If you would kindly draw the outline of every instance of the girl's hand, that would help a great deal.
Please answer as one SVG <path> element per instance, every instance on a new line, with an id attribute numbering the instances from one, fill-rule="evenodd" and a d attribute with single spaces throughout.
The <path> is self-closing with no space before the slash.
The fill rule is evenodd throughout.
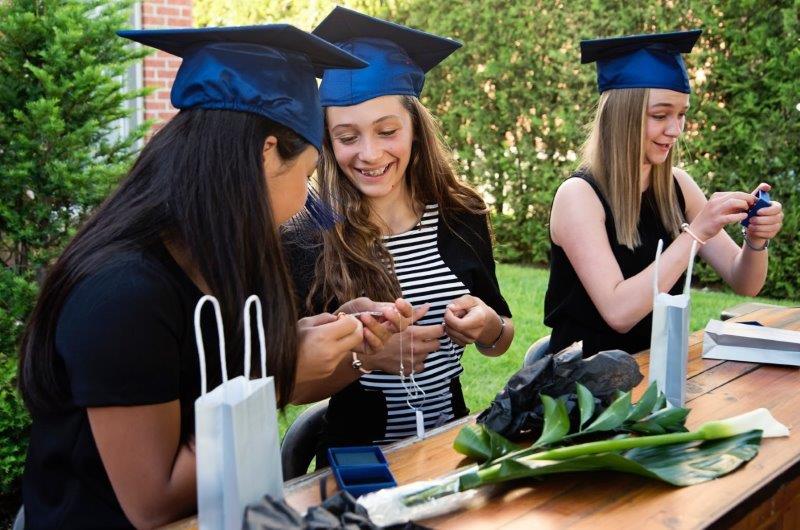
<path id="1" fill-rule="evenodd" d="M 760 209 L 755 216 L 750 219 L 750 223 L 746 230 L 747 237 L 751 243 L 756 246 L 762 246 L 766 240 L 774 238 L 780 230 L 782 226 L 783 215 L 781 202 L 771 201 L 771 205 Z M 770 185 L 762 182 L 754 192 L 755 193 L 760 190 L 767 191 L 771 189 Z"/>
<path id="2" fill-rule="evenodd" d="M 747 213 L 756 201 L 756 196 L 742 192 L 717 192 L 712 195 L 702 209 L 692 221 L 690 228 L 700 238 L 707 241 L 717 235 L 725 225 L 742 221 L 747 217 Z"/>
<path id="3" fill-rule="evenodd" d="M 409 375 L 413 369 L 416 374 L 424 370 L 424 362 L 429 354 L 436 351 L 440 348 L 439 340 L 444 334 L 444 327 L 440 324 L 435 325 L 410 325 L 402 331 L 392 335 L 382 348 L 375 350 L 372 355 L 366 355 L 361 358 L 365 370 L 378 370 L 388 373 L 395 374 L 399 373 L 402 355 L 404 374 Z M 430 305 L 426 304 L 413 310 L 411 322 L 416 322 L 428 312 Z"/>
<path id="4" fill-rule="evenodd" d="M 352 315 L 344 315 L 336 316 L 329 313 L 324 313 L 301 319 L 298 323 L 298 345 L 297 364 L 298 370 L 297 381 L 317 380 L 329 376 L 335 369 L 344 357 L 363 343 L 363 325 L 361 321 Z"/>
<path id="5" fill-rule="evenodd" d="M 452 301 L 447 307 L 444 318 L 447 333 L 453 341 L 461 346 L 478 342 L 489 344 L 495 341 L 502 330 L 502 325 L 500 319 L 494 310 L 485 304 L 480 298 L 469 295 L 464 295 Z"/>
<path id="6" fill-rule="evenodd" d="M 345 312 L 349 309 L 359 309 L 349 314 L 357 317 L 364 324 L 363 343 L 354 350 L 360 353 L 373 354 L 380 350 L 393 335 L 404 330 L 419 317 L 414 318 L 414 311 L 410 303 L 399 297 L 394 303 L 382 302 L 374 302 L 368 298 L 362 297 L 341 305 L 340 311 Z"/>

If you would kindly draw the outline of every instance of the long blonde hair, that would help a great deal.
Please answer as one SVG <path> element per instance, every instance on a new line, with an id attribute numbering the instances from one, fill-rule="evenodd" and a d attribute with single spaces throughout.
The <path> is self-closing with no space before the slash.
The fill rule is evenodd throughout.
<path id="1" fill-rule="evenodd" d="M 609 205 L 612 213 L 618 242 L 632 250 L 641 244 L 638 228 L 641 206 L 641 167 L 645 159 L 644 147 L 646 139 L 647 108 L 650 90 L 646 88 L 608 90 L 601 95 L 592 127 L 582 152 L 581 168 L 590 172 Z M 673 146 L 664 162 L 651 167 L 650 182 L 661 221 L 668 232 L 675 236 L 680 232 L 680 226 L 684 218 L 678 203 L 672 171 L 677 146 Z"/>
<path id="2" fill-rule="evenodd" d="M 320 199 L 335 212 L 339 220 L 333 228 L 322 233 L 323 248 L 317 259 L 315 274 L 305 306 L 313 311 L 314 301 L 320 301 L 328 307 L 335 298 L 341 303 L 360 296 L 368 296 L 374 300 L 392 301 L 401 295 L 399 283 L 395 275 L 391 256 L 381 240 L 381 228 L 370 220 L 371 206 L 338 166 L 333 150 L 330 136 L 326 133 L 318 174 Z M 405 178 L 415 210 L 421 211 L 426 204 L 438 203 L 442 220 L 446 223 L 458 212 L 485 214 L 489 211 L 478 193 L 457 178 L 449 151 L 443 140 L 435 119 L 415 96 L 398 96 L 411 117 L 414 135 L 409 165 L 406 171 Z"/>

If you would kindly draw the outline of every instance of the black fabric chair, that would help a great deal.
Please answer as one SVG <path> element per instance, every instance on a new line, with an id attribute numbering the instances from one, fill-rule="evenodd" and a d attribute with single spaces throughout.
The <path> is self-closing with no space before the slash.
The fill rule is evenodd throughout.
<path id="1" fill-rule="evenodd" d="M 299 415 L 285 433 L 281 446 L 281 456 L 283 475 L 285 481 L 305 474 L 316 452 L 317 441 L 328 406 L 327 398 L 310 406 Z"/>
<path id="2" fill-rule="evenodd" d="M 528 349 L 524 357 L 523 363 L 523 367 L 531 365 L 548 353 L 550 341 L 550 335 L 541 338 L 534 342 Z"/>

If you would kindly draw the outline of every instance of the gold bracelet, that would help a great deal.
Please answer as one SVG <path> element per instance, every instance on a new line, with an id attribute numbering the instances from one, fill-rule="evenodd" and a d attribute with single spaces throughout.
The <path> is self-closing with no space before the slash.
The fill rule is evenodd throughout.
<path id="1" fill-rule="evenodd" d="M 705 245 L 707 241 L 702 240 L 690 229 L 690 225 L 687 223 L 683 223 L 680 227 L 682 232 L 684 232 L 690 235 L 695 241 L 701 245 Z"/>

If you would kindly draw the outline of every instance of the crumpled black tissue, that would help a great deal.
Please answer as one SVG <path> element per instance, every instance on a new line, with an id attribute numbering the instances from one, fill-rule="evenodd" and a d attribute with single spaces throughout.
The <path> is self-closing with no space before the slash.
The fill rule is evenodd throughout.
<path id="1" fill-rule="evenodd" d="M 636 362 L 628 353 L 620 350 L 603 351 L 584 360 L 580 346 L 574 345 L 554 355 L 546 355 L 534 363 L 521 369 L 510 378 L 504 389 L 499 392 L 489 407 L 478 416 L 477 422 L 512 440 L 528 437 L 537 437 L 541 432 L 543 425 L 543 408 L 539 395 L 544 394 L 554 398 L 563 396 L 571 418 L 577 409 L 577 397 L 575 393 L 575 383 L 579 382 L 588 388 L 595 397 L 598 410 L 618 391 L 628 391 L 637 385 L 643 378 Z"/>
<path id="2" fill-rule="evenodd" d="M 261 501 L 247 506 L 244 513 L 243 530 L 401 530 L 429 530 L 425 527 L 410 522 L 389 527 L 381 527 L 372 523 L 365 509 L 347 492 L 341 492 L 324 501 L 322 505 L 313 507 L 308 510 L 305 516 L 301 515 L 284 501 L 277 501 L 267 494 Z"/>

